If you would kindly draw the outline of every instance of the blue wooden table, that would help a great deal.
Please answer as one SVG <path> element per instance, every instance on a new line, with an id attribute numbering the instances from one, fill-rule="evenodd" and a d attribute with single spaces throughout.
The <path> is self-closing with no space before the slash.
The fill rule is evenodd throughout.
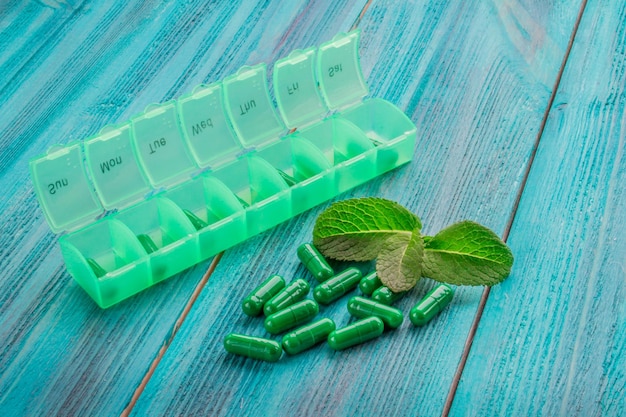
<path id="1" fill-rule="evenodd" d="M 127 2 L 3 0 L 0 8 L 0 415 L 98 415 L 417 416 L 626 416 L 626 2 L 608 0 L 472 0 L 455 2 L 363 0 L 353 2 L 317 1 Z M 336 197 L 379 196 L 398 201 L 422 217 L 428 235 L 456 221 L 468 218 L 487 225 L 508 242 L 516 258 L 510 278 L 494 288 L 458 287 L 452 304 L 424 329 L 408 323 L 372 342 L 339 353 L 322 346 L 272 364 L 228 355 L 221 345 L 230 331 L 265 336 L 259 320 L 242 315 L 239 301 L 268 274 L 308 277 L 294 254 L 297 244 L 310 240 L 314 219 L 329 203 L 316 207 L 107 310 L 100 310 L 66 272 L 57 241 L 37 204 L 27 162 L 54 144 L 84 139 L 108 124 L 126 121 L 150 104 L 179 97 L 200 83 L 221 80 L 244 65 L 275 62 L 295 49 L 318 45 L 351 28 L 361 29 L 360 56 L 371 96 L 387 99 L 404 111 L 419 129 L 413 162 Z M 406 312 L 435 283 L 425 278 L 397 305 Z M 343 325 L 349 319 L 342 302 L 322 310 Z"/>

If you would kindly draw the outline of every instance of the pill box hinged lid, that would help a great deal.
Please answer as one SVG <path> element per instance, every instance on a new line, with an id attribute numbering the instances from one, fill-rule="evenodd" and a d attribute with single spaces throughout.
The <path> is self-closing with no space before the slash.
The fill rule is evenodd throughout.
<path id="1" fill-rule="evenodd" d="M 191 153 L 199 167 L 205 168 L 209 167 L 213 168 L 234 159 L 241 150 L 241 145 L 228 119 L 224 104 L 224 89 L 221 81 L 210 85 L 199 85 L 189 94 L 181 96 L 178 100 L 178 106 L 182 130 L 185 137 Z"/>
<path id="2" fill-rule="evenodd" d="M 104 210 L 87 179 L 84 164 L 80 143 L 73 143 L 63 147 L 53 147 L 43 156 L 31 162 L 29 166 L 39 200 L 47 220 L 52 230 L 56 233 L 66 230 L 75 229 L 96 219 Z"/>
<path id="3" fill-rule="evenodd" d="M 273 72 L 274 90 L 278 108 L 288 128 L 303 128 L 324 118 L 330 110 L 338 110 L 358 104 L 369 92 L 363 77 L 360 65 L 358 52 L 359 30 L 348 33 L 341 33 L 319 47 L 293 51 L 289 56 L 276 62 Z"/>
<path id="4" fill-rule="evenodd" d="M 274 106 L 270 97 L 267 83 L 266 64 L 259 64 L 251 67 L 243 67 L 236 73 L 223 80 L 225 103 L 225 107 L 241 145 L 245 148 L 257 147 L 277 140 L 286 133 L 285 127 L 276 113 Z"/>

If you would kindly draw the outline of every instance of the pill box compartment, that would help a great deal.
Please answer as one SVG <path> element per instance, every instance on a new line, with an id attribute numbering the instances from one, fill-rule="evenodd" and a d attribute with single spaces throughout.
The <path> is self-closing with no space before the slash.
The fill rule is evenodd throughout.
<path id="1" fill-rule="evenodd" d="M 342 117 L 357 126 L 376 147 L 377 157 L 377 171 L 375 175 L 381 174 L 410 161 L 413 155 L 416 139 L 416 127 L 405 114 L 392 104 L 382 99 L 370 99 L 357 106 L 351 108 L 342 113 Z"/>
<path id="2" fill-rule="evenodd" d="M 194 227 L 179 207 L 169 199 L 158 196 L 122 211 L 114 217 L 126 225 L 132 232 L 136 240 L 140 240 L 140 235 L 146 235 L 156 247 L 153 253 L 143 245 L 145 255 L 150 255 L 149 261 L 153 283 L 156 283 L 187 268 L 200 261 L 198 242 Z"/>
<path id="3" fill-rule="evenodd" d="M 277 143 L 258 151 L 257 155 L 276 169 L 290 188 L 292 207 L 292 215 L 300 213 L 335 196 L 337 192 L 335 185 L 335 172 L 331 169 L 331 165 L 321 151 L 310 142 L 302 138 L 299 134 L 295 133 L 284 138 Z"/>
<path id="4" fill-rule="evenodd" d="M 373 144 L 359 127 L 336 115 L 301 131 L 301 136 L 317 146 L 325 157 L 330 165 L 334 167 L 337 192 L 341 193 L 373 178 L 376 174 L 376 151 Z"/>
<path id="5" fill-rule="evenodd" d="M 122 223 L 114 219 L 103 219 L 76 232 L 60 237 L 60 247 L 69 272 L 81 286 L 101 308 L 106 308 L 144 289 L 152 284 L 149 260 L 144 250 L 131 230 Z M 107 273 L 101 277 L 97 277 L 94 270 L 88 263 L 88 258 L 94 261 Z"/>
<path id="6" fill-rule="evenodd" d="M 246 154 L 235 161 L 208 174 L 210 178 L 215 178 L 226 185 L 246 210 L 247 235 L 251 236 L 261 232 L 291 217 L 291 194 L 288 186 L 275 168 L 265 160 L 253 154 Z"/>
<path id="7" fill-rule="evenodd" d="M 191 181 L 166 192 L 163 196 L 171 200 L 189 216 L 195 216 L 198 220 L 192 223 L 197 230 L 197 240 L 200 259 L 205 259 L 242 241 L 247 238 L 245 211 L 235 196 L 224 183 L 213 177 L 203 175 Z"/>

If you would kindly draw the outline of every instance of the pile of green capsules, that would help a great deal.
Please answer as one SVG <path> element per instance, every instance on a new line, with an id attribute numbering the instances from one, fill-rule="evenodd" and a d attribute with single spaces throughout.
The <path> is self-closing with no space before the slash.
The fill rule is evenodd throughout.
<path id="1" fill-rule="evenodd" d="M 320 284 L 313 289 L 313 300 L 306 298 L 310 290 L 310 284 L 303 279 L 295 279 L 287 285 L 281 276 L 275 275 L 269 277 L 243 300 L 242 309 L 246 315 L 253 317 L 265 313 L 264 327 L 269 334 L 277 335 L 296 328 L 284 335 L 280 343 L 275 340 L 233 333 L 226 336 L 224 346 L 227 351 L 234 354 L 271 362 L 277 362 L 282 355 L 283 349 L 291 356 L 308 349 L 325 340 L 332 349 L 341 350 L 373 339 L 381 335 L 385 328 L 396 329 L 403 323 L 403 312 L 391 305 L 406 293 L 394 293 L 382 284 L 375 271 L 363 277 L 359 269 L 351 267 L 335 275 L 328 263 L 312 244 L 306 243 L 298 248 L 297 253 L 300 260 Z M 453 291 L 448 285 L 442 284 L 433 289 L 410 310 L 410 321 L 416 326 L 423 326 L 452 301 Z M 368 298 L 357 296 L 350 298 L 347 305 L 349 313 L 358 320 L 338 330 L 332 318 L 324 318 L 311 322 L 319 314 L 319 304 L 328 305 L 358 286 Z"/>

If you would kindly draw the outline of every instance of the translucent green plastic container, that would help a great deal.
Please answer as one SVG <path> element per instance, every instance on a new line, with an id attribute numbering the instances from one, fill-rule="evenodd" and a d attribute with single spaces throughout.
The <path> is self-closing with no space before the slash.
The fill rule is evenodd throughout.
<path id="1" fill-rule="evenodd" d="M 363 100 L 368 91 L 361 72 L 358 55 L 359 32 L 338 35 L 320 47 L 296 51 L 275 63 L 273 72 L 275 107 L 269 92 L 265 63 L 242 69 L 220 82 L 197 86 L 191 93 L 169 102 L 149 106 L 146 111 L 119 125 L 106 127 L 96 135 L 79 142 L 51 148 L 46 154 L 31 160 L 30 169 L 37 197 L 53 232 L 62 234 L 60 246 L 69 272 L 100 307 L 106 308 L 183 270 L 374 177 L 409 161 L 413 154 L 416 138 L 416 127 L 397 107 L 381 99 Z"/>

